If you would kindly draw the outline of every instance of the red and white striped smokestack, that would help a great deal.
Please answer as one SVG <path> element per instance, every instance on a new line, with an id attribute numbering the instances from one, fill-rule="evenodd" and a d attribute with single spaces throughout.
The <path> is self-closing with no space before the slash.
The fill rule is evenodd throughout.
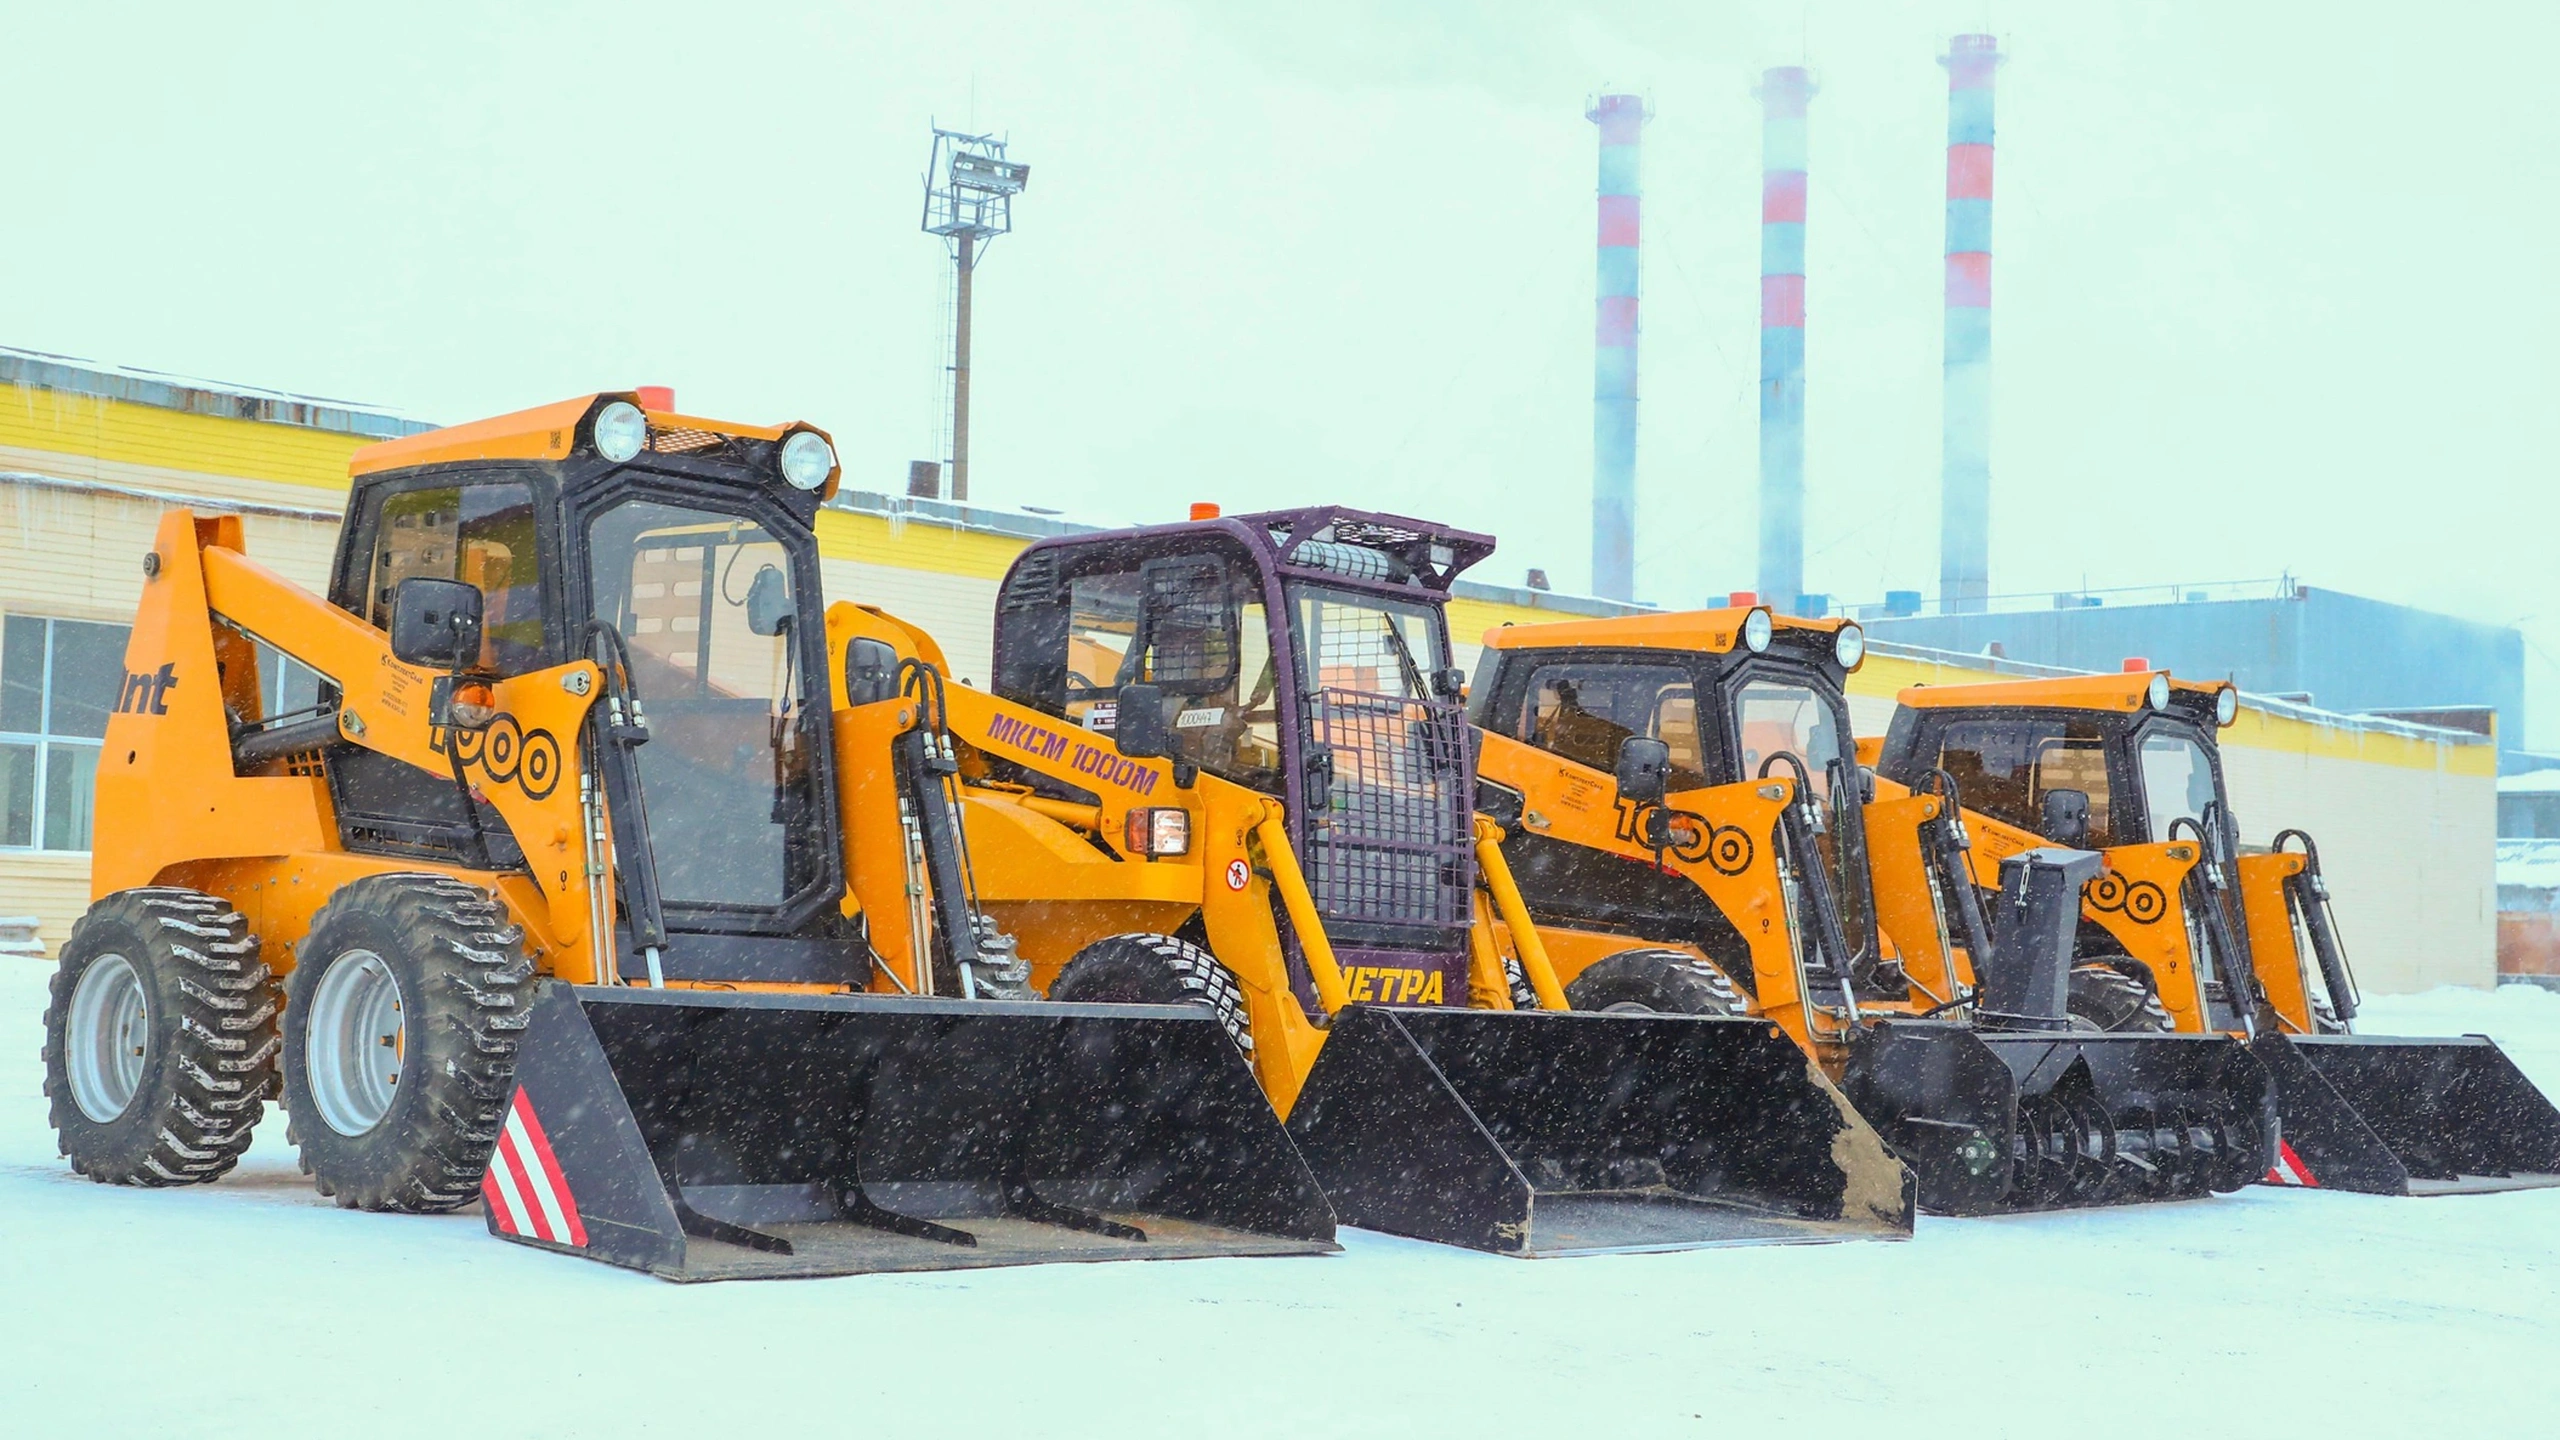
<path id="1" fill-rule="evenodd" d="M 1761 283 L 1758 592 L 1789 613 L 1803 608 L 1804 428 L 1806 345 L 1805 252 L 1808 155 L 1808 102 L 1815 90 L 1809 72 L 1800 66 L 1767 69 L 1757 93 L 1763 102 L 1763 210 Z"/>
<path id="2" fill-rule="evenodd" d="M 1599 129 L 1597 217 L 1597 279 L 1592 546 L 1592 593 L 1609 599 L 1632 600 L 1637 430 L 1641 129 L 1650 117 L 1643 98 L 1630 93 L 1599 96 L 1585 114 Z"/>
<path id="3" fill-rule="evenodd" d="M 1940 608 L 1948 614 L 1986 609 L 1989 587 L 1991 372 L 1991 255 L 1994 148 L 1994 76 L 2001 59 L 1993 35 L 1956 35 L 1941 62 L 1949 74 L 1949 124 L 1947 156 L 1941 566 Z"/>

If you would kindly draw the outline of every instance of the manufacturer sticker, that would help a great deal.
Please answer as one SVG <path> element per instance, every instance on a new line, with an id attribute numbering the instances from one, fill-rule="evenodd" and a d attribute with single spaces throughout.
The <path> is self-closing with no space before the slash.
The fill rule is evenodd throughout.
<path id="1" fill-rule="evenodd" d="M 477 770 L 492 785 L 515 785 L 528 800 L 543 801 L 555 791 L 561 779 L 562 755 L 558 740 L 545 729 L 524 730 L 511 714 L 500 712 L 482 729 L 453 731 L 441 729 L 430 732 L 429 749 L 441 753 L 449 739 L 465 771 Z"/>
<path id="2" fill-rule="evenodd" d="M 1348 966 L 1343 971 L 1349 999 L 1354 1002 L 1435 1005 L 1446 1004 L 1445 980 L 1440 972 L 1398 967 Z"/>
<path id="3" fill-rule="evenodd" d="M 155 672 L 126 672 L 114 709 L 115 713 L 166 715 L 166 693 L 178 685 L 173 664 L 164 664 Z"/>
<path id="4" fill-rule="evenodd" d="M 2160 886 L 2150 881 L 2135 881 L 2128 883 L 2119 873 L 2109 870 L 2092 879 L 2084 889 L 2084 899 L 2090 909 L 2102 913 L 2122 913 L 2136 923 L 2147 925 L 2158 922 L 2169 910 L 2166 894 Z"/>
<path id="5" fill-rule="evenodd" d="M 1225 711 L 1222 706 L 1182 711 L 1176 716 L 1175 729 L 1214 728 L 1224 723 Z"/>

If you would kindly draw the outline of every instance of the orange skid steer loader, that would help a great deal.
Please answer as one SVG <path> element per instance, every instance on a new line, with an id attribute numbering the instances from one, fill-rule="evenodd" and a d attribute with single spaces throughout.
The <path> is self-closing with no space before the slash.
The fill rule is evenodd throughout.
<path id="1" fill-rule="evenodd" d="M 2220 1037 L 2095 1035 L 2074 1026 L 2062 999 L 2075 894 L 2098 857 L 2054 848 L 2019 854 L 2002 874 L 1998 940 L 1984 933 L 1970 888 L 1948 896 L 1930 863 L 1951 838 L 1945 801 L 1876 783 L 1856 762 L 1844 686 L 1864 655 L 1858 627 L 1735 609 L 1522 626 L 1492 632 L 1473 690 L 1474 718 L 1484 733 L 1479 810 L 1495 821 L 1535 923 L 1535 933 L 1578 1008 L 1765 1016 L 1814 1057 L 1916 1172 L 1923 1207 L 1961 1214 L 2195 1197 L 2240 1188 L 2264 1170 L 2275 1124 L 2266 1075 L 2243 1047 Z"/>
<path id="2" fill-rule="evenodd" d="M 309 595 L 248 558 L 237 518 L 167 514 L 145 563 L 146 584 L 99 773 L 93 903 L 63 949 L 47 1019 L 46 1086 L 62 1151 L 91 1178 L 146 1186 L 210 1181 L 232 1168 L 279 1084 L 304 1169 L 343 1206 L 437 1212 L 482 1199 L 496 1234 L 682 1280 L 1333 1249 L 1331 1212 L 1215 1020 L 1186 1007 L 1047 1004 L 1031 993 L 986 915 L 966 909 L 965 858 L 928 795 L 891 772 L 925 737 L 888 738 L 830 703 L 843 680 L 820 616 L 815 514 L 838 477 L 829 439 L 809 426 L 752 427 L 647 410 L 632 396 L 602 394 L 359 451 L 329 596 Z M 271 712 L 262 670 L 281 654 L 318 673 L 314 704 Z M 929 932 L 908 924 L 911 905 L 941 909 Z"/>
<path id="3" fill-rule="evenodd" d="M 2268 1181 L 2389 1194 L 2431 1194 L 2560 1185 L 2560 1113 L 2489 1038 L 2372 1037 L 2350 1033 L 2359 1002 L 2312 839 L 2298 829 L 2278 832 L 2265 852 L 2243 853 L 2224 781 L 2219 732 L 2239 719 L 2238 691 L 2227 682 L 2192 683 L 2146 667 L 2110 675 L 2007 680 L 1904 690 L 1887 737 L 1871 745 L 1883 775 L 1959 797 L 1973 835 L 1972 880 L 1985 884 L 2006 855 L 2053 842 L 2101 851 L 2106 867 L 2083 891 L 2075 928 L 2074 1013 L 2104 1029 L 2226 1033 L 2244 1040 L 2274 1076 L 2284 1132 Z"/>
<path id="4" fill-rule="evenodd" d="M 1018 557 L 997 596 L 994 695 L 952 683 L 930 637 L 876 610 L 839 614 L 849 736 L 923 733 L 966 828 L 974 903 L 1017 940 L 1033 984 L 1076 1004 L 1186 1001 L 1209 1008 L 1252 1067 L 1344 1222 L 1517 1255 L 1908 1235 L 1913 1211 L 1909 1176 L 1843 1098 L 1772 1026 L 1733 1019 L 1575 1014 L 1534 942 L 1505 957 L 1490 942 L 1497 914 L 1526 920 L 1491 831 L 1471 815 L 1472 759 L 1444 617 L 1449 583 L 1492 542 L 1418 521 L 1340 509 L 1309 509 L 1044 539 Z M 903 842 L 887 827 L 853 834 L 855 854 Z"/>

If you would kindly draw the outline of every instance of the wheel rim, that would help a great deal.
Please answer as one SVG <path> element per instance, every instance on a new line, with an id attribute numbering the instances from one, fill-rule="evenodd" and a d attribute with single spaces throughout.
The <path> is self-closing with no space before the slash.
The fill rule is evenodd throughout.
<path id="1" fill-rule="evenodd" d="M 84 971 L 74 993 L 66 1032 L 65 1055 L 69 1082 L 76 1105 L 92 1121 L 105 1124 L 118 1118 L 131 1106 L 147 1062 L 149 1016 L 146 996 L 137 969 L 121 954 L 100 955 Z"/>
<path id="2" fill-rule="evenodd" d="M 1636 1001 L 1621 1001 L 1602 1007 L 1600 1014 L 1653 1014 L 1660 1013 L 1652 1006 Z"/>
<path id="3" fill-rule="evenodd" d="M 402 1001 L 397 981 L 382 956 L 367 950 L 350 950 L 335 958 L 315 989 L 306 1023 L 305 1068 L 313 1100 L 324 1123 L 341 1136 L 363 1136 L 381 1122 L 393 1103 L 405 1053 Z"/>

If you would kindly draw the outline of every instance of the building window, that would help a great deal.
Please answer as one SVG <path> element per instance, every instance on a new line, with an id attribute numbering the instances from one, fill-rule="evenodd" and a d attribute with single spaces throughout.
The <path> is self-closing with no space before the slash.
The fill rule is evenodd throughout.
<path id="1" fill-rule="evenodd" d="M 0 847 L 84 852 L 90 848 L 95 774 L 103 735 L 122 682 L 128 626 L 10 614 L 0 621 Z"/>

